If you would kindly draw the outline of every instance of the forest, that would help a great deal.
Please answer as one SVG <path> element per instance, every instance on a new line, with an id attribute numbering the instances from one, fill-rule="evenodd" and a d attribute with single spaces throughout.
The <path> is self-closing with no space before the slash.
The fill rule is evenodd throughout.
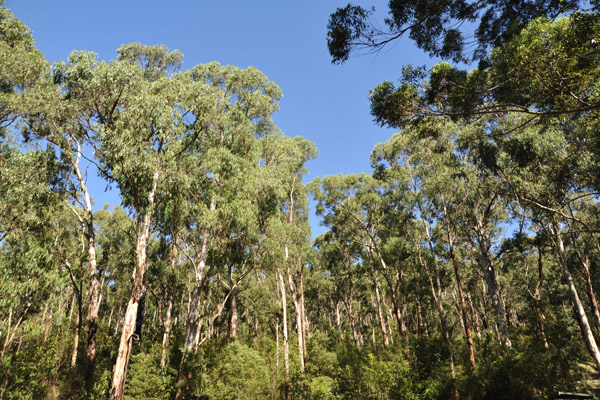
<path id="1" fill-rule="evenodd" d="M 315 144 L 304 138 L 286 136 L 272 121 L 282 95 L 280 88 L 256 68 L 240 68 L 213 62 L 182 69 L 183 54 L 160 45 L 124 44 L 110 62 L 89 51 L 73 51 L 67 60 L 51 64 L 37 48 L 31 30 L 0 2 L 0 400 L 25 399 L 323 399 L 549 399 L 559 391 L 593 393 L 600 373 L 600 309 L 596 294 L 600 289 L 600 39 L 598 1 L 565 0 L 466 1 L 390 0 L 385 21 L 374 21 L 373 10 L 353 4 L 331 11 L 326 39 L 333 64 L 341 64 L 358 55 L 367 57 L 406 35 L 426 54 L 441 60 L 430 69 L 404 64 L 400 78 L 380 83 L 369 95 L 374 123 L 398 131 L 371 151 L 371 171 L 306 179 L 308 162 L 318 156 Z M 94 207 L 94 196 L 106 188 L 88 184 L 91 169 L 119 195 L 121 206 Z M 325 230 L 314 238 L 309 224 L 314 212 Z"/>

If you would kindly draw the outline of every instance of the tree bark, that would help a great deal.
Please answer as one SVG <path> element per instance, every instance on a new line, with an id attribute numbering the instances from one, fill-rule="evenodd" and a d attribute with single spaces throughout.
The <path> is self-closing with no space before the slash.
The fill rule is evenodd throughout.
<path id="1" fill-rule="evenodd" d="M 587 286 L 587 294 L 590 301 L 591 309 L 595 319 L 596 324 L 600 329 L 600 313 L 597 300 L 594 291 L 592 283 L 590 271 L 589 266 L 590 263 L 588 255 L 583 256 L 579 253 L 579 258 L 582 265 Z"/>
<path id="2" fill-rule="evenodd" d="M 427 265 L 423 262 L 420 250 L 419 251 L 419 260 L 422 267 L 427 273 L 428 279 L 430 283 L 431 292 L 437 307 L 441 331 L 448 351 L 450 367 L 452 378 L 456 379 L 455 369 L 452 350 L 445 311 L 442 301 L 442 291 L 439 266 L 435 259 L 435 255 L 429 232 L 428 226 L 425 225 L 427 239 L 431 254 L 432 260 L 435 265 L 436 281 L 436 286 L 434 287 L 433 279 Z"/>
<path id="3" fill-rule="evenodd" d="M 389 340 L 387 330 L 385 325 L 385 321 L 381 301 L 380 291 L 379 287 L 379 283 L 372 261 L 372 257 L 369 257 L 369 264 L 373 281 L 374 283 L 376 299 L 378 315 L 379 322 L 384 344 L 385 347 L 389 347 Z M 368 253 L 371 255 L 371 252 Z"/>
<path id="4" fill-rule="evenodd" d="M 455 274 L 459 296 L 460 306 L 467 342 L 470 363 L 473 370 L 475 370 L 476 366 L 473 343 L 470 325 L 467 313 L 462 286 L 460 275 L 459 268 L 454 249 L 454 246 L 449 223 L 448 212 L 445 204 L 444 203 L 443 208 L 447 236 L 450 252 Z"/>
<path id="5" fill-rule="evenodd" d="M 71 368 L 74 368 L 76 366 L 77 360 L 79 340 L 80 333 L 82 325 L 82 307 L 81 288 L 81 284 L 78 290 L 75 286 L 75 292 L 77 299 L 77 305 L 76 326 L 73 341 L 73 346 L 71 360 Z"/>
<path id="6" fill-rule="evenodd" d="M 479 247 L 484 278 L 487 284 L 488 290 L 496 318 L 496 322 L 500 334 L 501 344 L 509 348 L 512 346 L 509 336 L 507 321 L 505 304 L 496 278 L 496 274 L 489 254 L 491 244 L 485 228 L 479 221 L 476 228 L 477 236 L 477 242 Z"/>
<path id="7" fill-rule="evenodd" d="M 231 290 L 231 293 L 229 301 L 230 302 L 231 314 L 229 330 L 229 335 L 234 342 L 237 338 L 238 330 L 238 322 L 237 295 L 237 286 L 233 279 L 233 268 L 231 265 L 229 268 L 229 282 Z"/>
<path id="8" fill-rule="evenodd" d="M 308 320 L 306 316 L 305 302 L 303 281 L 304 273 L 304 269 L 302 269 L 300 279 L 300 298 L 301 316 L 302 326 L 303 348 L 303 357 L 306 361 L 307 353 L 307 331 L 309 331 L 309 327 Z"/>
<path id="9" fill-rule="evenodd" d="M 200 319 L 202 286 L 205 276 L 205 272 L 211 233 L 207 228 L 203 234 L 200 259 L 195 269 L 195 279 L 194 288 L 191 295 L 187 321 L 187 326 L 184 344 L 184 352 L 193 352 L 195 339 L 197 335 L 197 331 L 199 327 L 198 323 Z M 215 199 L 213 195 L 210 206 L 210 212 L 214 211 L 216 207 Z"/>
<path id="10" fill-rule="evenodd" d="M 277 278 L 279 282 L 280 289 L 282 302 L 282 312 L 283 328 L 284 350 L 284 367 L 285 373 L 284 377 L 285 381 L 285 387 L 284 392 L 286 400 L 289 398 L 289 386 L 290 382 L 289 375 L 289 340 L 288 336 L 287 315 L 287 303 L 285 285 L 282 274 L 276 271 Z"/>
<path id="11" fill-rule="evenodd" d="M 131 350 L 133 334 L 134 334 L 139 303 L 145 293 L 144 278 L 147 267 L 147 249 L 154 203 L 154 199 L 158 183 L 158 171 L 154 171 L 152 188 L 148 195 L 148 205 L 144 215 L 138 218 L 135 258 L 135 268 L 133 274 L 129 300 L 125 314 L 117 358 L 114 366 L 109 397 L 110 400 L 123 400 L 123 395 L 127 369 Z"/>
<path id="12" fill-rule="evenodd" d="M 569 291 L 571 295 L 572 305 L 579 323 L 581 332 L 588 348 L 599 370 L 600 370 L 600 352 L 593 334 L 583 305 L 579 297 L 578 292 L 568 267 L 568 262 L 561 234 L 556 220 L 553 220 L 552 227 L 553 233 L 555 237 L 560 261 L 562 265 L 563 277 L 569 288 Z"/>
<path id="13" fill-rule="evenodd" d="M 169 299 L 165 318 L 164 323 L 164 331 L 162 345 L 162 353 L 161 357 L 160 366 L 161 371 L 163 371 L 166 365 L 167 358 L 168 354 L 168 346 L 170 334 L 171 326 L 171 316 L 173 304 L 173 298 Z"/>
<path id="14" fill-rule="evenodd" d="M 79 143 L 75 142 L 77 146 L 76 157 L 72 162 L 73 168 L 84 196 L 84 216 L 80 220 L 84 226 L 84 233 L 87 240 L 88 250 L 88 268 L 89 280 L 87 313 L 86 317 L 87 329 L 87 338 L 86 357 L 88 364 L 92 365 L 95 359 L 96 351 L 96 342 L 98 319 L 98 315 L 101 297 L 100 292 L 100 278 L 97 269 L 97 262 L 95 236 L 92 202 L 84 177 L 79 166 L 81 155 L 81 147 Z"/>

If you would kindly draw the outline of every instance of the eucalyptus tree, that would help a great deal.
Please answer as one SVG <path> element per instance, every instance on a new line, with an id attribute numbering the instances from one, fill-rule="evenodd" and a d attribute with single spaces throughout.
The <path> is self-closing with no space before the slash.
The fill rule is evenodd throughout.
<path id="1" fill-rule="evenodd" d="M 96 351 L 96 337 L 98 321 L 98 312 L 100 305 L 100 276 L 98 272 L 96 243 L 93 210 L 93 200 L 87 185 L 87 169 L 82 168 L 82 163 L 87 156 L 82 152 L 83 139 L 81 135 L 81 127 L 77 122 L 74 107 L 66 102 L 58 102 L 50 100 L 61 97 L 57 87 L 51 87 L 42 95 L 46 100 L 43 108 L 38 106 L 32 114 L 25 117 L 25 133 L 28 138 L 34 137 L 47 141 L 65 165 L 62 175 L 61 191 L 65 193 L 65 203 L 79 222 L 79 228 L 86 238 L 88 274 L 89 279 L 86 322 L 88 326 L 87 331 L 87 341 L 86 358 L 89 364 L 94 362 Z"/>
<path id="2" fill-rule="evenodd" d="M 0 300 L 0 342 L 2 347 L 0 353 L 1 394 L 12 393 L 19 395 L 33 392 L 42 397 L 43 381 L 62 371 L 58 366 L 72 362 L 71 354 L 65 347 L 69 340 L 59 344 L 49 342 L 55 335 L 69 337 L 70 324 L 65 320 L 71 293 L 81 293 L 82 247 L 71 216 L 65 206 L 59 192 L 52 190 L 51 184 L 58 182 L 60 167 L 52 152 L 34 149 L 26 151 L 2 142 L 0 146 L 0 290 L 3 294 Z M 74 346 L 76 347 L 80 324 L 76 321 Z M 36 365 L 30 361 L 32 357 L 39 357 L 40 364 Z M 77 307 L 77 318 L 81 317 L 81 308 Z"/>
<path id="3" fill-rule="evenodd" d="M 420 48 L 430 55 L 457 62 L 481 61 L 481 65 L 485 67 L 490 47 L 497 47 L 510 40 L 522 30 L 528 23 L 537 18 L 544 17 L 551 20 L 583 8 L 592 9 L 597 6 L 597 2 L 547 0 L 499 2 L 489 0 L 483 1 L 448 1 L 432 6 L 429 2 L 421 0 L 391 1 L 388 4 L 388 15 L 382 26 L 373 20 L 374 7 L 368 9 L 359 5 L 349 4 L 330 15 L 327 36 L 328 48 L 334 64 L 346 62 L 354 50 L 376 51 L 406 35 Z"/>
<path id="4" fill-rule="evenodd" d="M 340 300 L 345 309 L 355 346 L 360 349 L 364 344 L 364 340 L 358 316 L 361 311 L 358 306 L 363 303 L 362 298 L 368 295 L 362 290 L 365 273 L 364 266 L 360 263 L 361 247 L 360 243 L 342 235 L 338 232 L 328 231 L 316 238 L 315 243 L 318 250 L 319 260 L 319 266 L 336 282 L 332 286 L 330 295 L 335 303 L 337 323 L 338 329 L 342 328 L 343 322 L 339 310 Z M 385 333 L 384 339 L 387 339 L 387 329 Z M 344 338 L 343 333 L 340 338 Z"/>
<path id="5" fill-rule="evenodd" d="M 388 237 L 381 234 L 385 219 L 394 217 L 402 219 L 406 217 L 404 206 L 401 202 L 387 204 L 382 192 L 385 187 L 385 183 L 379 182 L 365 174 L 342 176 L 328 176 L 322 179 L 318 178 L 313 181 L 313 191 L 317 204 L 317 214 L 322 215 L 326 226 L 330 226 L 333 232 L 339 232 L 344 240 L 358 243 L 363 250 L 362 257 L 372 258 L 378 264 L 387 285 L 394 317 L 400 333 L 405 336 L 407 332 L 405 322 L 402 313 L 401 294 L 402 255 L 394 254 L 393 248 L 397 238 L 402 234 L 401 230 Z M 374 270 L 371 272 L 375 289 L 379 286 L 377 275 Z M 401 224 L 398 228 L 402 229 L 406 227 Z M 389 262 L 392 257 L 394 262 Z"/>
<path id="6" fill-rule="evenodd" d="M 50 65 L 41 52 L 36 49 L 34 40 L 31 32 L 24 23 L 14 17 L 11 11 L 4 6 L 4 0 L 0 4 L 0 52 L 2 56 L 0 62 L 0 124 L 3 128 L 16 121 L 21 114 L 31 107 L 30 103 L 36 99 L 52 83 L 48 81 Z"/>
<path id="7" fill-rule="evenodd" d="M 572 252 L 585 274 L 588 262 L 582 252 L 581 235 L 588 235 L 597 244 L 597 221 L 584 210 L 596 208 L 595 199 L 598 193 L 588 186 L 589 160 L 593 158 L 586 146 L 577 147 L 571 140 L 571 132 L 566 131 L 563 123 L 555 121 L 528 126 L 517 130 L 512 127 L 520 124 L 521 118 L 508 118 L 497 130 L 498 134 L 490 142 L 496 149 L 492 165 L 496 175 L 516 201 L 532 225 L 540 227 L 553 238 L 553 247 L 562 270 L 563 279 L 568 287 L 574 311 L 583 337 L 594 360 L 598 364 L 598 347 L 571 271 L 570 252 Z M 591 281 L 586 279 L 592 314 L 596 315 L 595 297 Z M 544 135 L 544 140 L 537 140 L 540 134 Z M 572 245 L 567 247 L 567 237 Z"/>
<path id="8" fill-rule="evenodd" d="M 212 115 L 206 117 L 206 124 L 197 147 L 191 151 L 196 155 L 194 169 L 202 172 L 195 190 L 186 195 L 195 200 L 197 210 L 193 212 L 195 236 L 200 242 L 195 251 L 195 281 L 188 318 L 185 345 L 186 352 L 192 351 L 198 327 L 202 289 L 208 275 L 206 269 L 212 240 L 216 245 L 213 249 L 215 254 L 219 253 L 218 245 L 233 240 L 236 235 L 252 226 L 255 213 L 253 202 L 255 194 L 254 176 L 260 153 L 258 138 L 274 129 L 270 115 L 277 110 L 277 103 L 281 94 L 279 88 L 258 71 L 252 68 L 244 70 L 238 68 L 211 63 L 191 70 L 196 83 L 204 85 L 214 93 L 216 99 L 211 111 Z M 214 267 L 225 265 L 215 259 Z"/>
<path id="9" fill-rule="evenodd" d="M 66 96 L 77 101 L 83 111 L 78 118 L 89 144 L 93 147 L 102 174 L 119 188 L 124 205 L 130 209 L 136 221 L 136 240 L 135 263 L 130 296 L 125 316 L 119 349 L 111 385 L 111 398 L 122 398 L 126 371 L 139 305 L 146 289 L 144 277 L 147 269 L 147 248 L 155 209 L 169 196 L 170 182 L 193 171 L 185 170 L 189 163 L 183 161 L 201 154 L 202 144 L 215 139 L 209 132 L 218 131 L 218 141 L 233 133 L 211 127 L 232 126 L 243 130 L 232 123 L 221 84 L 214 84 L 210 77 L 211 69 L 218 69 L 217 65 L 200 66 L 190 71 L 178 72 L 182 59 L 182 53 L 170 52 L 164 47 L 150 47 L 135 43 L 120 47 L 117 60 L 110 62 L 98 61 L 93 53 L 75 51 L 60 72 Z M 251 106 L 234 113 L 238 120 L 245 112 L 250 120 L 260 118 Z M 249 98 L 239 93 L 240 102 L 252 103 Z M 210 147 L 205 157 L 210 160 Z M 209 170 L 209 174 L 219 174 Z"/>
<path id="10" fill-rule="evenodd" d="M 287 218 L 287 224 L 284 228 L 284 249 L 286 262 L 285 264 L 288 282 L 293 299 L 296 316 L 296 323 L 300 365 L 303 373 L 306 359 L 307 325 L 304 292 L 304 280 L 306 265 L 312 261 L 312 253 L 310 227 L 308 219 L 308 190 L 302 181 L 307 172 L 306 163 L 316 157 L 316 148 L 313 143 L 300 137 L 291 138 L 283 137 L 283 156 L 279 161 L 278 169 L 282 187 L 286 190 L 286 199 L 280 206 L 281 218 Z"/>
<path id="11" fill-rule="evenodd" d="M 63 172 L 64 186 L 63 190 L 69 191 L 72 197 L 68 204 L 79 220 L 88 242 L 88 260 L 90 281 L 87 319 L 88 325 L 88 344 L 86 353 L 88 360 L 93 361 L 96 347 L 95 341 L 97 325 L 98 303 L 98 276 L 96 272 L 96 261 L 91 197 L 86 185 L 85 174 L 80 165 L 82 155 L 79 128 L 70 115 L 73 111 L 71 106 L 56 100 L 61 98 L 58 86 L 53 84 L 49 63 L 44 59 L 43 54 L 35 49 L 35 44 L 31 34 L 24 24 L 13 17 L 9 10 L 2 7 L 0 11 L 0 29 L 2 36 L 0 47 L 4 56 L 0 65 L 0 75 L 2 82 L 2 90 L 0 101 L 2 105 L 2 122 L 16 121 L 24 123 L 27 136 L 35 135 L 46 139 L 56 148 L 56 152 L 67 162 L 76 178 L 74 184 L 69 178 L 68 173 Z"/>
<path id="12" fill-rule="evenodd" d="M 385 171 L 388 165 L 391 170 L 398 169 L 405 169 L 404 174 L 413 177 L 413 184 L 417 181 L 422 197 L 419 204 L 425 201 L 431 205 L 432 216 L 425 211 L 423 205 L 419 211 L 424 219 L 428 217 L 439 222 L 444 228 L 446 235 L 449 252 L 447 256 L 453 265 L 458 293 L 460 313 L 466 338 L 471 367 L 475 368 L 474 350 L 471 329 L 466 306 L 460 270 L 460 264 L 455 251 L 457 233 L 453 228 L 459 227 L 462 212 L 461 208 L 469 190 L 466 180 L 467 169 L 461 163 L 460 155 L 452 151 L 453 146 L 451 134 L 445 132 L 449 127 L 442 124 L 437 121 L 429 121 L 429 123 L 412 129 L 407 129 L 393 137 L 390 141 L 376 146 L 373 152 L 372 161 L 375 165 L 377 173 L 385 177 Z"/>
<path id="13" fill-rule="evenodd" d="M 306 163 L 316 156 L 316 149 L 313 143 L 300 137 L 289 137 L 277 133 L 267 136 L 261 141 L 260 172 L 258 180 L 262 195 L 259 204 L 260 212 L 259 222 L 264 236 L 261 240 L 259 256 L 264 269 L 274 274 L 280 293 L 284 342 L 285 396 L 289 396 L 290 377 L 289 368 L 289 339 L 287 309 L 287 285 L 291 293 L 296 314 L 296 322 L 300 368 L 303 373 L 306 356 L 306 345 L 308 325 L 304 301 L 304 277 L 306 265 L 312 260 L 312 252 L 310 234 L 310 226 L 308 222 L 308 203 L 307 190 L 302 180 L 307 171 Z"/>

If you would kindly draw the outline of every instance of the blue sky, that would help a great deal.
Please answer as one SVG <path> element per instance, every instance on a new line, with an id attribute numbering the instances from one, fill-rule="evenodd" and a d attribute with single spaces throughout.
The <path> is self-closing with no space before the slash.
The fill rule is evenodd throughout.
<path id="1" fill-rule="evenodd" d="M 252 66 L 260 70 L 281 87 L 284 96 L 280 103 L 280 110 L 274 117 L 275 122 L 284 133 L 290 136 L 302 136 L 314 141 L 319 151 L 319 157 L 308 164 L 309 180 L 317 176 L 370 172 L 369 155 L 375 144 L 389 139 L 394 131 L 376 126 L 369 113 L 369 91 L 384 80 L 396 80 L 400 75 L 402 66 L 407 64 L 432 66 L 433 62 L 407 39 L 394 43 L 377 54 L 354 57 L 342 66 L 331 64 L 326 44 L 326 28 L 329 16 L 336 8 L 345 6 L 348 1 L 320 0 L 293 1 L 279 0 L 250 1 L 232 0 L 211 1 L 173 0 L 169 1 L 115 0 L 92 1 L 80 0 L 6 0 L 6 6 L 32 30 L 38 47 L 51 62 L 65 60 L 72 50 L 94 50 L 102 60 L 116 57 L 116 49 L 125 43 L 138 42 L 151 45 L 164 44 L 170 49 L 178 49 L 184 53 L 184 69 L 212 61 L 243 67 Z M 105 203 L 118 204 L 118 195 L 115 191 L 104 193 L 105 184 L 94 179 L 89 184 L 98 209 Z M 361 4 L 366 7 L 375 6 L 377 19 L 382 22 L 387 9 L 387 1 L 365 2 Z M 313 222 L 313 233 L 320 230 Z"/>

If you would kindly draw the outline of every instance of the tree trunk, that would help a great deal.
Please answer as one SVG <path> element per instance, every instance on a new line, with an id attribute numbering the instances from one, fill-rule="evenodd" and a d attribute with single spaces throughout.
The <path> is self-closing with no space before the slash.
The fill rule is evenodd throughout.
<path id="1" fill-rule="evenodd" d="M 528 289 L 529 297 L 536 311 L 537 311 L 540 329 L 540 334 L 545 348 L 549 350 L 549 345 L 545 331 L 544 323 L 545 317 L 541 305 L 541 292 L 543 285 L 544 278 L 543 263 L 543 253 L 541 244 L 538 243 L 538 280 L 535 292 L 533 293 Z M 537 225 L 535 227 L 536 231 L 539 236 L 539 229 Z"/>
<path id="2" fill-rule="evenodd" d="M 164 371 L 168 356 L 168 346 L 172 323 L 173 294 L 168 292 L 169 298 L 165 318 L 163 322 L 164 331 L 162 345 L 162 350 L 160 366 L 161 372 Z M 171 234 L 171 239 L 172 241 L 171 246 L 170 263 L 171 269 L 174 273 L 177 267 L 178 255 L 178 249 L 177 245 L 178 237 L 176 233 L 176 227 L 172 227 Z"/>
<path id="3" fill-rule="evenodd" d="M 439 265 L 436 260 L 432 243 L 430 238 L 428 226 L 425 225 L 427 239 L 433 262 L 435 266 L 436 280 L 436 286 L 434 287 L 433 279 L 427 266 L 422 259 L 420 249 L 419 252 L 419 260 L 422 267 L 426 272 L 429 280 L 432 294 L 437 307 L 441 331 L 448 351 L 451 374 L 452 378 L 456 379 L 455 369 L 452 350 L 445 311 L 442 300 L 442 290 Z"/>
<path id="4" fill-rule="evenodd" d="M 73 166 L 82 192 L 83 192 L 85 205 L 84 209 L 85 215 L 81 221 L 84 225 L 88 248 L 88 270 L 90 283 L 88 290 L 88 303 L 86 319 L 87 325 L 87 337 L 86 358 L 89 365 L 93 364 L 96 352 L 96 343 L 98 314 L 100 305 L 100 280 L 97 268 L 97 263 L 95 237 L 92 203 L 90 195 L 86 185 L 85 179 L 79 167 L 79 163 L 81 155 L 81 147 L 77 141 L 77 154 L 76 158 L 73 162 Z"/>
<path id="5" fill-rule="evenodd" d="M 73 341 L 74 339 L 71 360 L 71 368 L 74 368 L 76 366 L 77 360 L 79 340 L 80 333 L 82 325 L 82 312 L 83 312 L 82 308 L 81 287 L 80 283 L 80 287 L 77 291 L 76 289 L 77 305 L 76 326 Z"/>
<path id="6" fill-rule="evenodd" d="M 587 285 L 587 293 L 590 303 L 593 316 L 594 314 L 596 324 L 600 329 L 600 313 L 597 300 L 594 291 L 592 284 L 591 276 L 589 266 L 590 261 L 588 256 L 586 254 L 585 256 L 579 255 L 580 261 L 582 265 Z"/>
<path id="7" fill-rule="evenodd" d="M 147 249 L 155 194 L 158 183 L 158 171 L 155 171 L 153 177 L 153 184 L 148 196 L 148 207 L 143 217 L 138 217 L 138 224 L 135 257 L 135 265 L 128 304 L 125 314 L 117 358 L 114 366 L 109 397 L 110 400 L 123 400 L 123 395 L 127 369 L 132 345 L 132 338 L 134 333 L 139 303 L 145 293 L 144 278 L 147 267 Z"/>
<path id="8" fill-rule="evenodd" d="M 382 308 L 380 292 L 378 279 L 372 262 L 372 258 L 370 256 L 369 260 L 369 264 L 373 281 L 374 283 L 376 299 L 377 306 L 378 316 L 380 327 L 382 333 L 384 345 L 385 347 L 389 347 L 389 340 L 385 323 L 383 310 Z M 371 255 L 370 251 L 368 255 Z"/>
<path id="9" fill-rule="evenodd" d="M 446 231 L 450 252 L 455 274 L 459 296 L 460 306 L 467 342 L 470 363 L 473 370 L 476 368 L 476 363 L 474 355 L 474 350 L 471 330 L 466 308 L 458 264 L 455 253 L 453 241 L 450 228 L 448 215 L 445 203 L 443 207 Z"/>
<path id="10" fill-rule="evenodd" d="M 600 352 L 594 337 L 583 305 L 579 297 L 578 292 L 568 267 L 568 262 L 561 234 L 557 224 L 554 219 L 552 229 L 557 243 L 557 247 L 563 271 L 563 277 L 568 285 L 572 300 L 572 305 L 579 323 L 581 332 L 588 348 L 599 370 L 600 368 Z"/>
<path id="11" fill-rule="evenodd" d="M 209 230 L 205 230 L 203 235 L 200 259 L 195 272 L 195 282 L 190 301 L 188 312 L 186 336 L 185 335 L 184 348 L 184 352 L 193 352 L 194 344 L 199 324 L 201 308 L 200 306 L 202 286 L 204 279 L 210 239 L 210 234 Z M 211 213 L 216 208 L 214 196 L 211 201 L 210 208 Z"/>
<path id="12" fill-rule="evenodd" d="M 135 328 L 133 336 L 133 343 L 139 347 L 141 343 L 142 337 L 142 331 L 146 313 L 146 295 L 145 291 L 139 302 L 136 319 Z M 144 281 L 144 288 L 146 285 Z"/>
<path id="13" fill-rule="evenodd" d="M 296 323 L 298 344 L 298 348 L 300 364 L 300 368 L 301 372 L 304 372 L 305 358 L 304 351 L 305 347 L 304 343 L 303 326 L 301 298 L 299 291 L 296 284 L 294 282 L 290 267 L 288 262 L 286 262 L 286 270 L 287 274 L 288 282 L 294 305 L 295 312 L 296 316 Z M 288 248 L 286 244 L 285 251 L 287 261 L 288 259 Z"/>
<path id="14" fill-rule="evenodd" d="M 289 383 L 290 385 L 289 376 L 289 340 L 288 336 L 287 315 L 287 303 L 285 285 L 282 274 L 276 271 L 276 273 L 279 283 L 281 293 L 282 305 L 283 332 L 284 346 L 284 365 L 285 373 L 284 377 L 285 381 L 285 392 L 284 392 L 286 400 L 289 398 Z"/>
<path id="15" fill-rule="evenodd" d="M 496 323 L 500 334 L 501 344 L 509 348 L 512 346 L 509 336 L 505 305 L 499 286 L 496 279 L 496 275 L 489 252 L 491 244 L 487 233 L 484 226 L 479 221 L 476 228 L 477 236 L 477 241 L 479 246 L 483 272 L 492 304 L 495 314 Z"/>
<path id="16" fill-rule="evenodd" d="M 307 354 L 307 332 L 309 329 L 308 321 L 306 316 L 305 307 L 305 301 L 304 292 L 303 279 L 304 269 L 302 269 L 300 279 L 300 298 L 301 316 L 302 326 L 303 348 L 303 359 L 306 360 Z"/>
<path id="17" fill-rule="evenodd" d="M 275 323 L 276 333 L 276 368 L 278 373 L 279 371 L 279 352 L 280 354 L 279 347 L 279 330 L 280 328 L 279 321 L 276 317 Z"/>
<path id="18" fill-rule="evenodd" d="M 229 330 L 229 335 L 234 342 L 237 338 L 238 330 L 238 320 L 237 297 L 237 289 L 236 284 L 233 279 L 233 268 L 231 265 L 229 268 L 229 282 L 231 290 L 230 299 L 231 316 Z"/>
<path id="19" fill-rule="evenodd" d="M 161 371 L 163 371 L 166 365 L 167 358 L 168 352 L 168 346 L 171 327 L 171 316 L 173 304 L 173 300 L 169 299 L 165 318 L 164 323 L 164 331 L 162 345 L 162 353 L 161 357 L 160 366 Z"/>

